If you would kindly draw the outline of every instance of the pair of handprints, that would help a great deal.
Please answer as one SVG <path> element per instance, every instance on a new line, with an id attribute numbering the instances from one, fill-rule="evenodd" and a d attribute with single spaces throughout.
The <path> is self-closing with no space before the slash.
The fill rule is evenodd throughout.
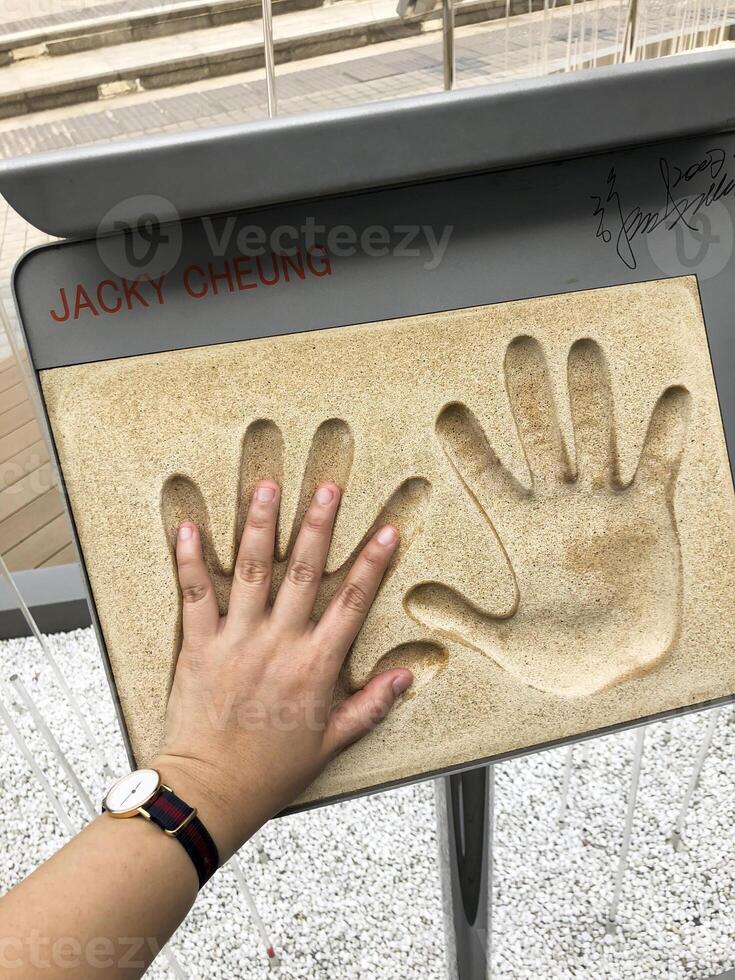
<path id="1" fill-rule="evenodd" d="M 574 458 L 564 443 L 542 346 L 531 336 L 518 336 L 507 348 L 504 364 L 506 392 L 531 479 L 523 483 L 502 463 L 472 411 L 459 401 L 444 405 L 435 422 L 435 438 L 448 466 L 448 478 L 458 483 L 477 509 L 487 529 L 489 546 L 503 550 L 516 593 L 511 609 L 498 614 L 439 581 L 417 582 L 402 595 L 404 614 L 425 633 L 425 640 L 401 643 L 399 636 L 387 651 L 371 653 L 360 634 L 343 674 L 351 687 L 360 686 L 376 669 L 401 663 L 415 669 L 437 669 L 448 662 L 451 643 L 488 657 L 522 684 L 562 697 L 586 697 L 651 669 L 674 647 L 681 622 L 682 564 L 674 507 L 674 491 L 687 433 L 690 395 L 682 386 L 669 387 L 659 396 L 649 420 L 642 451 L 633 477 L 624 483 L 620 473 L 610 376 L 603 350 L 591 339 L 577 340 L 568 352 L 567 379 L 574 434 Z M 366 538 L 378 524 L 393 523 L 401 533 L 401 547 L 386 575 L 383 589 L 431 517 L 431 485 L 423 476 L 414 476 L 396 488 L 344 564 L 325 575 L 315 608 L 317 618 L 342 582 Z M 328 479 L 346 487 L 351 472 L 354 448 L 350 427 L 340 419 L 328 419 L 315 431 L 287 547 L 275 555 L 274 590 L 282 581 L 304 511 L 317 482 Z M 233 571 L 223 566 L 213 545 L 207 506 L 199 488 L 190 478 L 176 474 L 167 480 L 162 493 L 163 522 L 170 542 L 182 517 L 193 519 L 201 526 L 205 556 L 223 613 L 226 609 Z M 269 419 L 252 422 L 243 438 L 234 541 L 238 541 L 245 520 L 248 489 L 261 477 L 279 478 L 283 470 L 284 444 L 280 429 Z M 262 472 L 263 460 L 269 460 L 269 473 Z"/>

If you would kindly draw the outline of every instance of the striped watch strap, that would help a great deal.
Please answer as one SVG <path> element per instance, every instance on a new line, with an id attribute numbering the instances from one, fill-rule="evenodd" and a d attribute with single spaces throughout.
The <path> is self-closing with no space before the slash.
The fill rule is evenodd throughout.
<path id="1" fill-rule="evenodd" d="M 220 862 L 217 847 L 204 825 L 198 818 L 195 809 L 187 805 L 168 788 L 164 786 L 154 800 L 144 807 L 153 822 L 171 836 L 175 837 L 189 854 L 197 872 L 200 889 L 207 882 L 218 868 Z"/>

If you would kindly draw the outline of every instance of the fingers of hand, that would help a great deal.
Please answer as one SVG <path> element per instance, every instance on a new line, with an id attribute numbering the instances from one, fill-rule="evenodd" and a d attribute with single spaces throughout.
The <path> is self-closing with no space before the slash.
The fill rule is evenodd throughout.
<path id="1" fill-rule="evenodd" d="M 407 669 L 394 669 L 378 675 L 370 680 L 364 688 L 343 702 L 332 712 L 325 734 L 325 748 L 330 757 L 366 735 L 385 719 L 399 698 L 413 682 L 413 675 Z"/>
<path id="2" fill-rule="evenodd" d="M 500 461 L 476 417 L 462 403 L 452 402 L 445 406 L 436 420 L 436 434 L 445 453 L 467 487 L 480 501 L 488 512 L 500 501 L 505 505 L 524 499 L 527 493 Z"/>
<path id="3" fill-rule="evenodd" d="M 669 388 L 662 394 L 653 410 L 635 478 L 637 483 L 654 483 L 669 488 L 675 482 L 686 441 L 691 404 L 691 396 L 687 390 L 679 386 L 674 386 Z"/>
<path id="4" fill-rule="evenodd" d="M 254 622 L 265 613 L 270 597 L 276 530 L 280 499 L 278 484 L 272 481 L 262 481 L 256 485 L 250 503 L 235 565 L 227 621 L 228 627 L 240 629 Z"/>
<path id="5" fill-rule="evenodd" d="M 200 531 L 193 522 L 186 521 L 181 524 L 178 532 L 176 546 L 177 573 L 182 595 L 182 623 L 185 640 L 198 641 L 214 633 L 219 623 L 219 610 L 213 586 L 203 557 Z"/>
<path id="6" fill-rule="evenodd" d="M 568 382 L 574 431 L 577 479 L 595 488 L 617 483 L 617 465 L 612 392 L 607 364 L 603 352 L 597 343 L 590 339 L 582 339 L 575 342 L 570 351 L 568 359 Z"/>
<path id="7" fill-rule="evenodd" d="M 545 357 L 539 341 L 529 336 L 520 336 L 511 342 L 506 351 L 505 364 L 506 386 L 513 415 L 534 483 L 541 482 L 548 483 L 567 482 L 571 473 L 565 445 L 561 433 Z"/>
<path id="8" fill-rule="evenodd" d="M 294 626 L 305 625 L 311 615 L 326 563 L 335 519 L 340 497 L 340 489 L 334 484 L 322 484 L 316 491 L 306 512 L 290 557 L 285 577 L 275 601 L 273 614 L 278 621 Z"/>
<path id="9" fill-rule="evenodd" d="M 358 556 L 344 581 L 334 596 L 317 625 L 316 637 L 323 650 L 333 651 L 339 667 L 362 625 L 376 596 L 386 570 L 399 542 L 399 535 L 395 527 L 387 525 L 378 530 L 367 543 Z"/>

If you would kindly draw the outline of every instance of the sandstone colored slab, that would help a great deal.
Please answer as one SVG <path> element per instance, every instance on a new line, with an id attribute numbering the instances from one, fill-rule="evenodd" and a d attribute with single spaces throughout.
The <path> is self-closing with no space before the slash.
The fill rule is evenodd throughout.
<path id="1" fill-rule="evenodd" d="M 137 759 L 142 763 L 156 751 L 178 639 L 179 600 L 170 551 L 173 529 L 184 516 L 202 524 L 222 609 L 226 607 L 235 542 L 251 486 L 257 478 L 276 477 L 284 487 L 277 559 L 280 582 L 295 525 L 316 482 L 329 478 L 346 487 L 319 609 L 336 588 L 361 541 L 377 520 L 392 519 L 403 531 L 402 548 L 344 670 L 337 697 L 388 664 L 403 663 L 415 669 L 416 685 L 386 724 L 334 763 L 303 799 L 322 798 L 539 744 L 735 692 L 735 508 L 731 478 L 695 278 L 607 288 L 383 322 L 43 371 L 41 382 L 114 675 Z"/>

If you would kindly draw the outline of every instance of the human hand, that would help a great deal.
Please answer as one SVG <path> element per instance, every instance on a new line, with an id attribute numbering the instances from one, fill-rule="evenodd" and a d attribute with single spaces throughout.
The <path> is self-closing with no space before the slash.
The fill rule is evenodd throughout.
<path id="1" fill-rule="evenodd" d="M 525 685 L 564 698 L 591 696 L 653 668 L 668 654 L 679 634 L 683 569 L 673 500 L 677 474 L 686 445 L 691 396 L 682 386 L 671 386 L 662 393 L 654 407 L 635 474 L 626 482 L 620 476 L 612 389 L 606 359 L 600 347 L 589 338 L 575 342 L 568 356 L 568 383 L 576 459 L 574 467 L 564 441 L 543 351 L 535 339 L 520 336 L 509 345 L 505 361 L 506 389 L 531 475 L 531 486 L 522 486 L 499 459 L 469 408 L 453 402 L 437 418 L 436 433 L 452 467 L 507 556 L 516 591 L 513 609 L 496 612 L 482 607 L 440 581 L 420 583 L 406 596 L 406 610 L 424 627 L 487 655 Z"/>
<path id="2" fill-rule="evenodd" d="M 340 668 L 370 608 L 399 540 L 394 526 L 381 527 L 366 544 L 317 623 L 310 619 L 328 555 L 340 492 L 334 483 L 319 486 L 304 517 L 282 585 L 271 607 L 270 600 L 276 528 L 280 499 L 278 484 L 264 480 L 255 487 L 240 544 L 227 616 L 220 616 L 214 588 L 203 559 L 199 528 L 188 520 L 181 525 L 177 538 L 176 557 L 182 600 L 183 641 L 168 705 L 164 748 L 151 764 L 182 798 L 196 808 L 216 841 L 224 863 L 261 825 L 295 799 L 342 749 L 365 735 L 383 719 L 413 680 L 410 670 L 392 669 L 375 676 L 364 688 L 333 708 L 333 696 Z"/>

